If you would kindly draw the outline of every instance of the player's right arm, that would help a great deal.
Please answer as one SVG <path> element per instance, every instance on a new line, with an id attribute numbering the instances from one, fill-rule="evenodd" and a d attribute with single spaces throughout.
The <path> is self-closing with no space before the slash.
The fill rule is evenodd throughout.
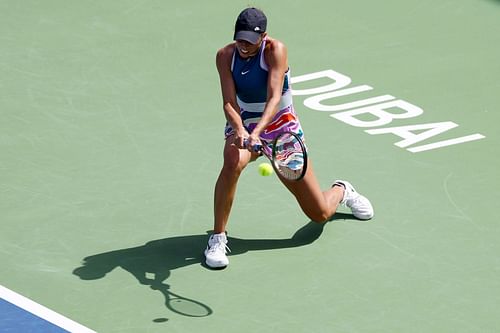
<path id="1" fill-rule="evenodd" d="M 236 100 L 236 90 L 231 71 L 231 65 L 234 48 L 234 43 L 232 43 L 219 50 L 216 56 L 216 64 L 220 80 L 223 103 L 223 108 L 226 119 L 235 132 L 235 143 L 239 148 L 243 148 L 243 141 L 249 136 L 245 128 L 244 128 L 242 120 L 240 116 L 240 110 Z"/>

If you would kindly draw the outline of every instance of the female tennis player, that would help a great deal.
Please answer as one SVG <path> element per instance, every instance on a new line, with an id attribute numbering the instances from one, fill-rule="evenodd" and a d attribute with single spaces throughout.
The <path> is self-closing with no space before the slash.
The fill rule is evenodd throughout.
<path id="1" fill-rule="evenodd" d="M 217 51 L 216 64 L 220 79 L 224 113 L 227 121 L 225 129 L 224 162 L 215 187 L 214 210 L 214 230 L 208 241 L 208 246 L 205 251 L 206 263 L 211 268 L 222 268 L 228 265 L 226 228 L 236 190 L 238 179 L 243 169 L 259 156 L 256 147 L 262 147 L 262 141 L 271 141 L 279 134 L 286 131 L 295 133 L 303 139 L 303 131 L 293 106 L 287 55 L 287 49 L 283 43 L 267 35 L 267 18 L 261 10 L 254 8 L 245 8 L 238 17 L 235 26 L 234 41 Z M 319 185 L 310 162 L 304 176 L 298 181 L 278 177 L 296 198 L 304 213 L 315 222 L 324 223 L 335 213 L 339 204 L 344 204 L 351 209 L 354 216 L 360 219 L 369 219 L 373 217 L 373 209 L 369 200 L 357 192 L 349 182 L 340 180 L 335 182 L 331 188 L 322 192 Z"/>

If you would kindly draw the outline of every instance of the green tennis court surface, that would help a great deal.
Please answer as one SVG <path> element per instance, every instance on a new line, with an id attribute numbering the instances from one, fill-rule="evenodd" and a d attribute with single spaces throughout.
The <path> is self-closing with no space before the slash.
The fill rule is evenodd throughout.
<path id="1" fill-rule="evenodd" d="M 325 189 L 336 179 L 347 179 L 372 201 L 376 217 L 368 222 L 355 221 L 344 209 L 322 228 L 310 223 L 276 177 L 259 177 L 256 164 L 250 165 L 241 179 L 228 230 L 232 252 L 230 267 L 221 271 L 207 270 L 201 263 L 212 221 L 213 187 L 221 166 L 224 124 L 218 78 L 214 62 L 217 49 L 231 41 L 234 20 L 247 1 L 188 2 L 176 1 L 54 1 L 0 1 L 0 285 L 97 332 L 209 332 L 237 330 L 243 332 L 495 332 L 500 326 L 497 306 L 500 301 L 500 229 L 497 215 L 499 179 L 500 27 L 500 2 L 487 0 L 441 1 L 260 1 L 252 3 L 267 12 L 269 34 L 287 43 L 295 93 L 295 105 L 301 119 L 316 172 Z M 0 314 L 0 332 L 11 328 L 12 319 Z"/>

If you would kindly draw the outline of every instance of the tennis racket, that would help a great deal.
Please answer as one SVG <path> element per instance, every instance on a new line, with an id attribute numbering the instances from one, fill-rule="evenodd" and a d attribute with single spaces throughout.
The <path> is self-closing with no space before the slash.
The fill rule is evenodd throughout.
<path id="1" fill-rule="evenodd" d="M 254 150 L 267 157 L 270 161 L 276 173 L 287 180 L 297 181 L 303 178 L 307 169 L 307 152 L 304 144 L 300 137 L 296 133 L 290 132 L 282 132 L 272 142 L 271 147 L 269 147 L 269 143 L 261 139 L 262 143 L 269 148 L 259 145 L 254 146 Z"/>

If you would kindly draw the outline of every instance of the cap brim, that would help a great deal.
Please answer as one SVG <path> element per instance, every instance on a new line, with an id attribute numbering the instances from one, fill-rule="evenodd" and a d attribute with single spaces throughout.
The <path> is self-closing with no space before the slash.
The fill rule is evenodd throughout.
<path id="1" fill-rule="evenodd" d="M 257 44 L 259 40 L 261 34 L 256 32 L 250 31 L 237 31 L 234 36 L 234 40 L 244 40 L 249 42 L 253 44 Z"/>

